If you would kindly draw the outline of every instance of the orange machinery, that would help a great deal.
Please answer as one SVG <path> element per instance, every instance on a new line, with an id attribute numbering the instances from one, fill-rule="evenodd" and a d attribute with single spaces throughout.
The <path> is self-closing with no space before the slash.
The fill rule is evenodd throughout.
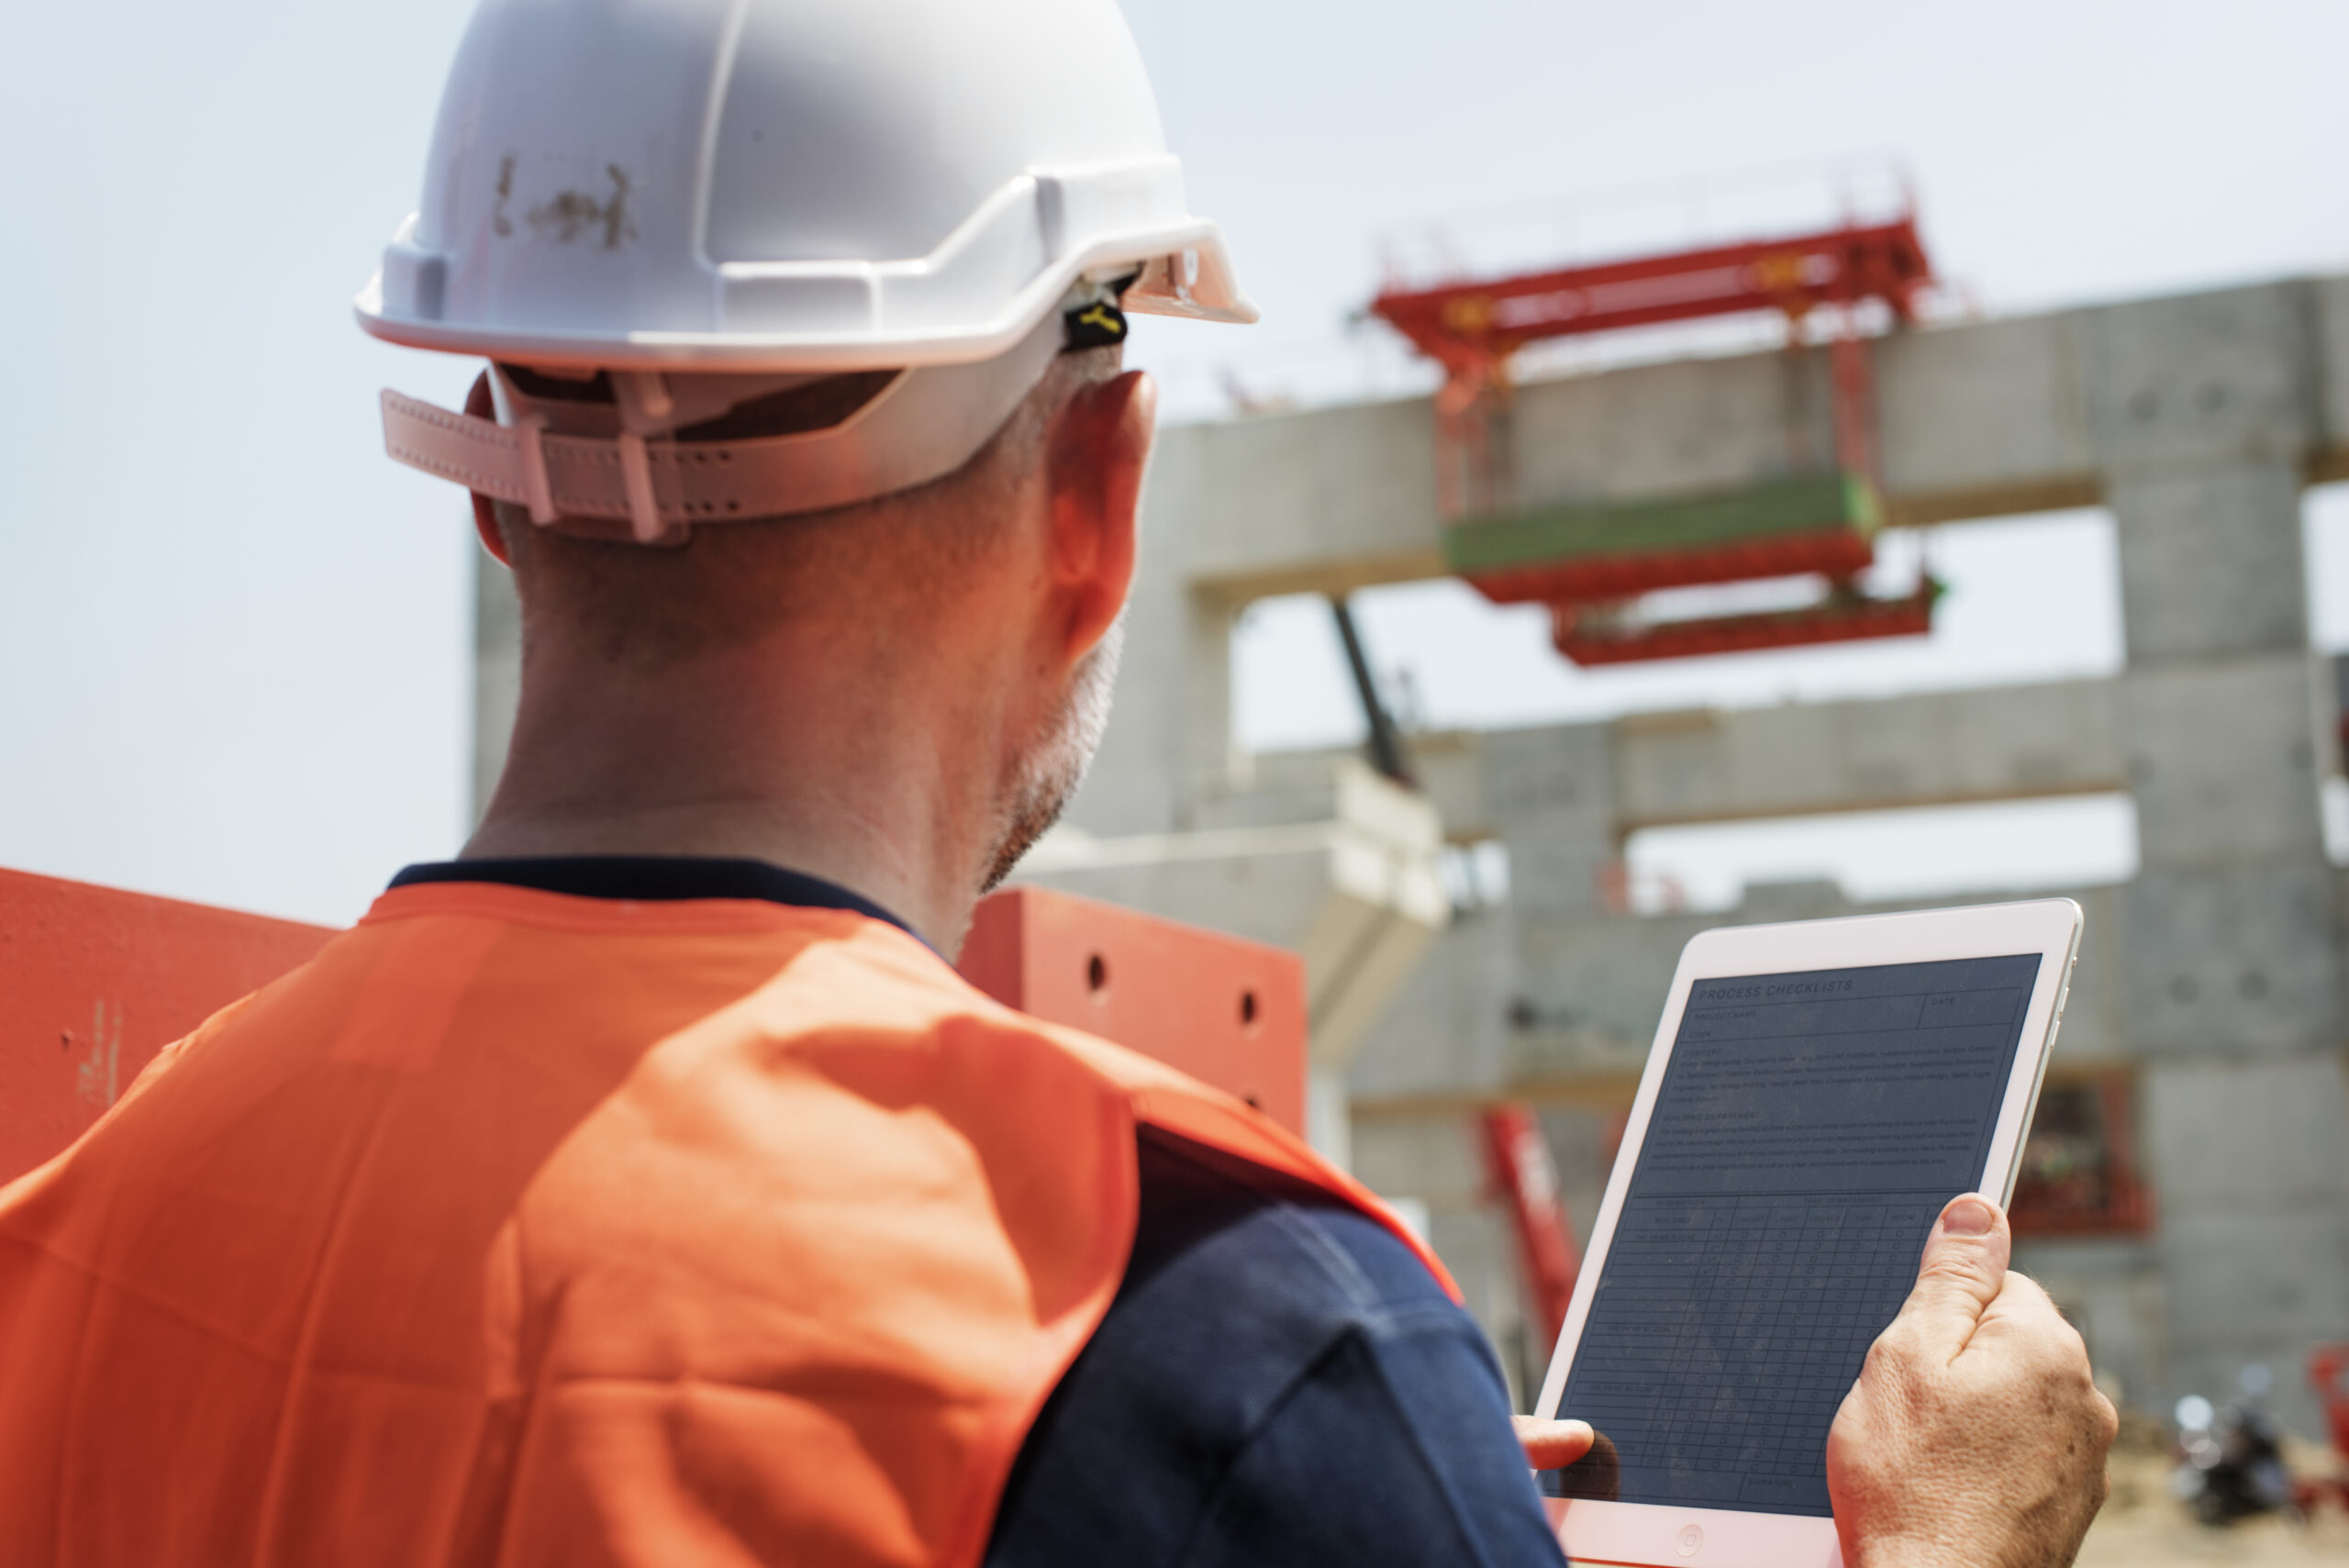
<path id="1" fill-rule="evenodd" d="M 1883 515 L 1870 357 L 1859 332 L 1863 306 L 1876 305 L 1895 324 L 1910 324 L 1933 275 L 1912 215 L 1893 220 L 1575 267 L 1386 290 L 1368 306 L 1443 369 L 1446 380 L 1436 396 L 1439 503 L 1449 564 L 1494 603 L 1540 602 L 1551 608 L 1557 651 L 1586 666 L 1924 633 L 1940 589 L 1929 577 L 1899 598 L 1873 598 L 1856 588 Z M 1510 360 L 1529 343 L 1761 312 L 1786 318 L 1790 348 L 1801 346 L 1807 319 L 1826 318 L 1834 442 L 1825 462 L 1797 453 L 1787 475 L 1735 489 L 1622 501 L 1597 498 L 1527 508 L 1515 497 L 1509 438 Z M 1826 598 L 1798 610 L 1711 617 L 1646 626 L 1622 614 L 1631 598 L 1657 589 L 1797 575 L 1820 574 L 1831 584 Z"/>
<path id="2" fill-rule="evenodd" d="M 328 929 L 26 873 L 0 871 L 0 1182 L 14 1177 L 62 1150 L 106 1110 L 161 1047 L 191 1030 L 212 1012 L 305 962 L 333 934 Z M 1307 1030 L 1303 960 L 1281 950 L 1040 888 L 1001 892 L 981 905 L 959 967 L 982 991 L 1037 1017 L 1082 1028 L 1152 1055 L 1242 1097 L 1293 1130 L 1303 1133 Z"/>

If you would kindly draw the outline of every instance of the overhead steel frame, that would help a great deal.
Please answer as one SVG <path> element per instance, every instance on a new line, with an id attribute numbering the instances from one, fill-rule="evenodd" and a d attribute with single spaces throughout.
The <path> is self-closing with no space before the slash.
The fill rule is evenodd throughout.
<path id="1" fill-rule="evenodd" d="M 1895 325 L 1912 325 L 1933 275 L 1911 214 L 1893 221 L 1584 266 L 1382 293 L 1370 306 L 1446 371 L 1437 397 L 1439 506 L 1459 573 L 1496 603 L 1545 601 L 1555 612 L 1558 651 L 1578 662 L 1609 662 L 1919 633 L 1928 628 L 1935 584 L 1897 602 L 1868 599 L 1850 584 L 1871 561 L 1880 488 L 1869 361 L 1862 341 L 1862 306 L 1880 302 Z M 1691 496 L 1675 506 L 1553 507 L 1540 516 L 1517 516 L 1507 432 L 1511 357 L 1534 341 L 1766 311 L 1787 320 L 1790 348 L 1805 343 L 1804 322 L 1824 311 L 1832 398 L 1833 473 L 1789 482 L 1764 496 Z M 1648 628 L 1621 623 L 1594 637 L 1592 609 L 1656 588 L 1816 573 L 1837 586 L 1822 604 L 1799 615 L 1734 617 Z"/>

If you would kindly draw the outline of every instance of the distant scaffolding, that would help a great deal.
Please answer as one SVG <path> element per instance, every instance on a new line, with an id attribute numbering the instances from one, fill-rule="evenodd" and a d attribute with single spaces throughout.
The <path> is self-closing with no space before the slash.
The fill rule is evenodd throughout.
<path id="1" fill-rule="evenodd" d="M 1450 566 L 1493 602 L 1550 605 L 1560 652 L 1585 665 L 1925 633 L 1940 587 L 1927 577 L 1911 595 L 1886 600 L 1858 590 L 1883 516 L 1870 361 L 1862 339 L 1861 307 L 1879 302 L 1899 326 L 1915 322 L 1919 295 L 1934 281 L 1910 214 L 1897 221 L 1423 289 L 1386 291 L 1370 306 L 1446 371 L 1437 399 L 1439 500 Z M 1516 503 L 1508 428 L 1511 357 L 1534 341 L 1765 311 L 1787 320 L 1790 351 L 1805 347 L 1807 322 L 1823 319 L 1831 387 L 1833 443 L 1826 463 L 1760 485 L 1631 502 L 1594 500 L 1522 509 Z M 1629 602 L 1652 590 L 1809 574 L 1827 579 L 1825 597 L 1796 612 L 1642 622 Z"/>

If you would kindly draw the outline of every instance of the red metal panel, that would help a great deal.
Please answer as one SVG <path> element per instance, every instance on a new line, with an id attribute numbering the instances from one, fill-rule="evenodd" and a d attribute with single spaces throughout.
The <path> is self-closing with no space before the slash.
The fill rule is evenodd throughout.
<path id="1" fill-rule="evenodd" d="M 1304 1133 L 1308 1023 L 1303 961 L 1294 952 L 1060 892 L 1022 886 L 998 893 L 980 904 L 957 966 L 967 980 L 1001 1002 L 1048 1021 L 1076 1027 L 1162 1061 L 1257 1106 L 1291 1131 Z"/>
<path id="2" fill-rule="evenodd" d="M 2308 1362 L 2309 1377 L 2322 1404 L 2335 1451 L 2344 1459 L 2349 1459 L 2349 1343 L 2320 1345 L 2311 1350 Z M 2349 1507 L 2349 1476 L 2337 1483 L 2344 1505 Z"/>
<path id="3" fill-rule="evenodd" d="M 1820 574 L 1841 580 L 1865 570 L 1874 562 L 1870 540 L 1847 528 L 1834 527 L 1695 549 L 1584 557 L 1520 568 L 1463 575 L 1487 600 L 1502 605 L 1538 601 L 1566 606 L 1625 599 L 1664 588 L 1707 585 L 1782 576 Z"/>
<path id="4" fill-rule="evenodd" d="M 304 962 L 334 933 L 321 928 L 47 877 L 0 870 L 0 1181 L 15 1176 L 57 1153 L 96 1119 L 162 1046 L 185 1034 L 216 1010 Z M 1254 1104 L 1290 1129 L 1303 1133 L 1308 1029 L 1302 959 L 1285 951 L 1063 894 L 1024 887 L 982 903 L 960 967 L 983 991 L 1038 1017 L 1085 1029 L 1161 1060 Z"/>
<path id="5" fill-rule="evenodd" d="M 1805 609 L 1667 621 L 1621 629 L 1589 626 L 1586 606 L 1568 605 L 1553 608 L 1553 644 L 1562 655 L 1582 666 L 1753 651 L 1854 640 L 1928 635 L 1941 584 L 1929 580 L 1911 595 L 1896 600 L 1841 595 Z"/>
<path id="6" fill-rule="evenodd" d="M 333 934 L 328 929 L 67 881 L 0 870 L 0 1180 L 9 1179 L 55 1155 L 97 1118 L 162 1046 L 188 1032 L 214 1011 L 306 962 Z"/>

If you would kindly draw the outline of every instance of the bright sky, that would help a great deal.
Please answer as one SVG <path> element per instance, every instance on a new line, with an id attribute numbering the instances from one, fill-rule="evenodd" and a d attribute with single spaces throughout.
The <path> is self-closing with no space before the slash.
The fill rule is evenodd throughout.
<path id="1" fill-rule="evenodd" d="M 346 306 L 417 190 L 432 108 L 468 6 L 420 0 L 390 10 L 269 0 L 15 6 L 0 14 L 0 293 L 16 304 L 0 419 L 0 864 L 325 920 L 348 920 L 398 863 L 449 852 L 464 828 L 471 542 L 462 497 L 381 457 L 373 396 L 381 385 L 452 400 L 470 367 L 368 342 Z M 1254 330 L 1147 325 L 1138 345 L 1183 417 L 1218 413 L 1227 373 L 1252 390 L 1317 398 L 1407 384 L 1408 372 L 1342 324 L 1376 287 L 1382 243 L 1511 261 L 1604 239 L 1598 215 L 1636 209 L 1662 229 L 1713 223 L 1758 170 L 1908 167 L 1939 260 L 1990 309 L 2010 311 L 2349 265 L 2349 194 L 2337 171 L 2349 134 L 2349 8 L 2333 0 L 2246 0 L 2213 5 L 1996 0 L 1936 14 L 1850 2 L 1639 6 L 1454 0 L 1440 6 L 1129 0 L 1197 206 L 1223 220 L 1267 322 Z M 1434 722 L 1520 722 L 1678 702 L 2009 678 L 2110 664 L 2109 539 L 2091 519 L 2036 536 L 1995 527 L 1947 531 L 1938 549 L 1960 585 L 1946 636 L 1921 651 L 1702 664 L 1598 677 L 1563 671 L 1525 628 L 1442 584 L 1376 595 L 1364 613 L 1383 666 L 1411 667 Z M 1310 669 L 1316 616 L 1267 606 L 1242 651 L 1241 722 L 1255 744 L 1300 744 L 1347 731 L 1346 695 Z M 2338 642 L 2349 564 L 2332 552 L 2315 591 Z M 1965 631 L 1993 609 L 2004 631 Z"/>

